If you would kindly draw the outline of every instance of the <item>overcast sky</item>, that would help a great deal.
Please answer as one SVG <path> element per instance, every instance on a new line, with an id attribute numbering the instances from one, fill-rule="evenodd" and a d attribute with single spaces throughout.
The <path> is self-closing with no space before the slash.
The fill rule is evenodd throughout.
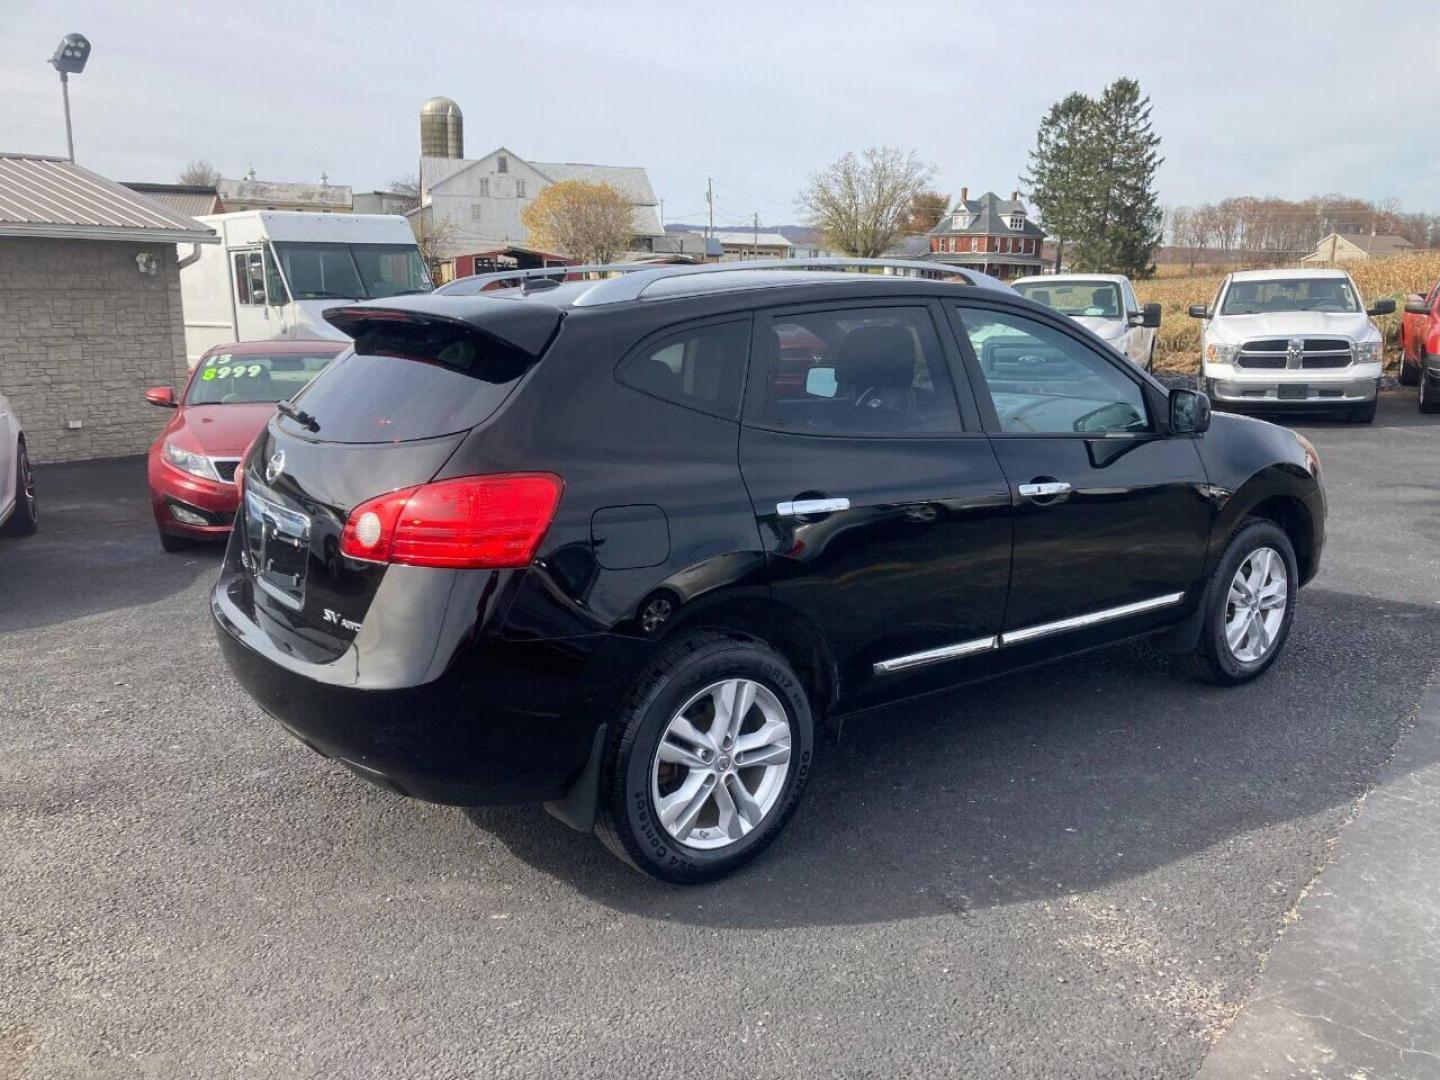
<path id="1" fill-rule="evenodd" d="M 936 186 L 947 192 L 1015 189 L 1044 110 L 1072 89 L 1095 93 L 1118 75 L 1136 76 L 1150 98 L 1166 161 L 1157 180 L 1164 203 L 1182 204 L 1240 194 L 1298 197 L 1333 191 L 1440 212 L 1440 163 L 1433 123 L 1436 27 L 1433 3 L 1276 2 L 1013 3 L 761 0 L 690 2 L 471 0 L 458 2 L 207 0 L 0 0 L 0 151 L 64 154 L 60 87 L 46 61 L 64 32 L 81 31 L 94 43 L 89 67 L 71 83 L 77 161 L 117 180 L 173 181 L 187 159 L 207 157 L 229 178 L 254 167 L 261 180 L 329 181 L 368 191 L 416 168 L 419 105 L 432 94 L 452 97 L 464 110 L 467 157 L 504 145 L 524 158 L 645 166 L 671 220 L 702 220 L 706 178 L 714 177 L 718 224 L 795 222 L 794 195 L 808 174 L 849 150 L 883 143 L 914 150 L 937 168 Z"/>

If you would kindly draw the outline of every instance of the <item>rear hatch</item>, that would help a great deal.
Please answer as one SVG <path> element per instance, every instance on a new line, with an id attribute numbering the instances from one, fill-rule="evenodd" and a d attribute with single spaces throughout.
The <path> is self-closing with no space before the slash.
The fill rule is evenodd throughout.
<path id="1" fill-rule="evenodd" d="M 227 562 L 241 583 L 229 593 L 281 650 L 299 660 L 322 664 L 340 657 L 360 633 L 387 573 L 409 574 L 405 592 L 420 611 L 416 592 L 448 591 L 456 570 L 403 567 L 351 557 L 342 552 L 342 534 L 355 508 L 386 494 L 431 482 L 470 430 L 493 415 L 544 351 L 562 317 L 556 307 L 483 298 L 424 298 L 332 309 L 326 318 L 355 339 L 354 351 L 343 354 L 268 423 L 248 457 L 243 477 L 243 497 Z M 401 627 L 403 633 L 437 633 L 438 627 Z"/>

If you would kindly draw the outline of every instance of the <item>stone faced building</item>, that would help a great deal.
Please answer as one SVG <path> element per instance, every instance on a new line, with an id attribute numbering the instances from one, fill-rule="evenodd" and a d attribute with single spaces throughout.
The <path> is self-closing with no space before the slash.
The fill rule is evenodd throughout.
<path id="1" fill-rule="evenodd" d="M 211 230 L 139 194 L 62 159 L 0 153 L 0 391 L 7 395 L 24 429 L 32 459 L 38 463 L 144 453 L 167 418 L 141 397 L 150 385 L 179 385 L 187 375 L 178 265 L 193 243 L 216 241 Z"/>

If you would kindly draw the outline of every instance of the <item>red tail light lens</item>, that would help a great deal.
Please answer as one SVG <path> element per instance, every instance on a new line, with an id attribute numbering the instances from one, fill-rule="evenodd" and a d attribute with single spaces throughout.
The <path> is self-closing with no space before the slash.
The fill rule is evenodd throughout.
<path id="1" fill-rule="evenodd" d="M 549 473 L 522 473 L 459 478 L 394 491 L 365 502 L 351 512 L 343 530 L 339 550 L 348 557 L 377 562 L 452 568 L 495 568 L 528 566 L 552 521 L 564 485 L 559 477 Z"/>

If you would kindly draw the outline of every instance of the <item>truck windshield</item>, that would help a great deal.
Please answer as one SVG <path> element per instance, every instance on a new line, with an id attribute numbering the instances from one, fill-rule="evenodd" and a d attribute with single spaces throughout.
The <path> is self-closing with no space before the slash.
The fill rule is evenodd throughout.
<path id="1" fill-rule="evenodd" d="M 1309 311 L 1343 313 L 1359 312 L 1360 308 L 1355 292 L 1346 279 L 1327 278 L 1296 278 L 1232 282 L 1225 296 L 1221 310 L 1221 315 L 1243 315 Z"/>
<path id="2" fill-rule="evenodd" d="M 294 300 L 319 299 L 365 299 L 431 291 L 431 285 L 417 248 L 413 245 L 275 242 L 274 248 Z"/>
<path id="3" fill-rule="evenodd" d="M 1015 288 L 1023 296 L 1053 309 L 1065 315 L 1118 319 L 1121 314 L 1119 290 L 1114 283 L 1102 281 L 1067 281 L 1063 282 L 1037 282 L 1016 284 Z"/>

